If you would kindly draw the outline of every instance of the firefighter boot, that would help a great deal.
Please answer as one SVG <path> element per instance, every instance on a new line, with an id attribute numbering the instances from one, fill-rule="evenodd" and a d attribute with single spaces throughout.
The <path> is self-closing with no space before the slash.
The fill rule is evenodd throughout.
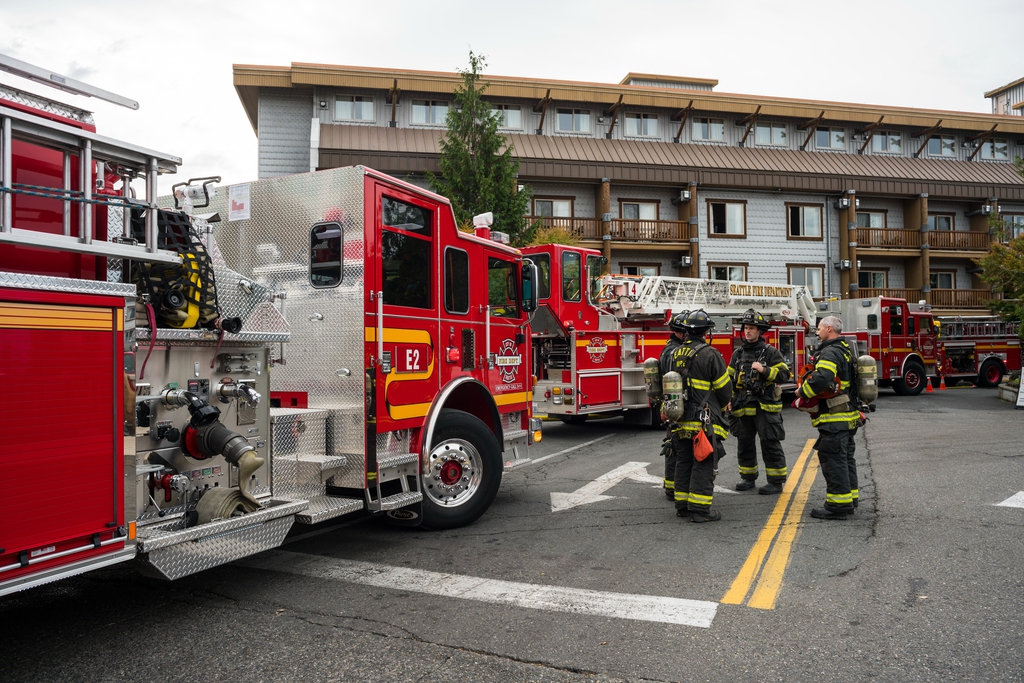
<path id="1" fill-rule="evenodd" d="M 846 520 L 849 513 L 842 511 L 838 511 L 827 508 L 815 508 L 810 512 L 811 517 L 827 520 Z"/>
<path id="2" fill-rule="evenodd" d="M 721 520 L 722 516 L 720 512 L 716 510 L 710 510 L 706 513 L 692 511 L 690 517 L 690 521 L 693 523 L 697 523 L 712 522 Z"/>
<path id="3" fill-rule="evenodd" d="M 745 491 L 754 488 L 756 484 L 756 480 L 743 479 L 734 487 L 736 491 Z"/>
<path id="4" fill-rule="evenodd" d="M 776 495 L 782 492 L 784 483 L 768 482 L 766 485 L 762 486 L 758 489 L 758 493 L 762 495 Z"/>

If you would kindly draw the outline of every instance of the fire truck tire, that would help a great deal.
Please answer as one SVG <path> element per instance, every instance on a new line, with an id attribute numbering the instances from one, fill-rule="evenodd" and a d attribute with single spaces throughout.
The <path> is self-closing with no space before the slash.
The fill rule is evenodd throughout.
<path id="1" fill-rule="evenodd" d="M 912 396 L 920 394 L 925 389 L 925 383 L 929 381 L 925 373 L 925 368 L 915 361 L 908 361 L 905 367 L 903 376 L 893 382 L 894 389 L 897 394 L 905 396 Z"/>
<path id="2" fill-rule="evenodd" d="M 1001 363 L 994 359 L 989 359 L 983 363 L 978 376 L 978 386 L 985 387 L 994 387 L 1001 383 L 1003 375 L 1003 369 Z"/>
<path id="3" fill-rule="evenodd" d="M 475 521 L 488 509 L 499 489 L 503 468 L 500 448 L 493 433 L 480 419 L 466 412 L 446 409 L 441 412 L 435 431 L 432 446 L 423 465 L 422 485 L 423 495 L 421 528 L 432 530 L 450 529 L 468 525 Z"/>

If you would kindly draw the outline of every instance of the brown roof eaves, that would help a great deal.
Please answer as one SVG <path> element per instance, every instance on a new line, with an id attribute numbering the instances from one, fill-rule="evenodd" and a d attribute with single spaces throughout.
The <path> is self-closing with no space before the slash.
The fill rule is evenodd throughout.
<path id="1" fill-rule="evenodd" d="M 926 193 L 934 197 L 981 199 L 994 196 L 1007 200 L 1024 201 L 1024 181 L 1009 164 L 781 150 L 702 145 L 517 134 L 509 136 L 520 162 L 520 178 L 558 178 L 588 180 L 603 177 L 626 183 L 684 184 L 692 180 L 706 185 L 829 192 L 855 189 L 862 193 L 911 196 Z M 325 124 L 321 126 L 321 167 L 361 163 L 391 173 L 412 173 L 437 170 L 441 130 L 384 128 Z"/>
<path id="2" fill-rule="evenodd" d="M 1024 83 L 1024 78 L 1020 78 L 1012 82 L 1000 87 L 985 93 L 984 96 L 985 98 L 989 98 L 994 96 L 1004 91 Z"/>

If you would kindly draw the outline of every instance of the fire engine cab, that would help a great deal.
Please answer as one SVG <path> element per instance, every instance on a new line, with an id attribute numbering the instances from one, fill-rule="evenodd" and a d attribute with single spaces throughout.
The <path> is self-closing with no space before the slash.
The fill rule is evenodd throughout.
<path id="1" fill-rule="evenodd" d="M 0 406 L 5 416 L 0 464 L 0 595 L 132 559 L 141 572 L 163 579 L 178 578 L 279 545 L 295 522 L 313 523 L 344 515 L 389 514 L 396 523 L 443 529 L 473 522 L 490 506 L 505 470 L 527 462 L 527 443 L 539 438 L 539 424 L 530 417 L 530 353 L 528 317 L 536 306 L 536 270 L 518 251 L 489 238 L 485 216 L 477 235 L 458 232 L 448 200 L 361 166 L 266 180 L 216 190 L 216 177 L 177 184 L 173 197 L 157 198 L 157 177 L 181 166 L 175 156 L 97 135 L 89 112 L 7 86 L 0 86 L 0 354 Z M 0 69 L 137 109 L 131 100 L 1 55 Z"/>

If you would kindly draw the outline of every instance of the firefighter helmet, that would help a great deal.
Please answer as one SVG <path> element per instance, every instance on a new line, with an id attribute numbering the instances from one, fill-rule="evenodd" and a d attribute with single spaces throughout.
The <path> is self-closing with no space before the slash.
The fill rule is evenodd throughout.
<path id="1" fill-rule="evenodd" d="M 715 323 L 703 309 L 698 309 L 688 313 L 682 323 L 682 327 L 690 334 L 704 334 L 715 327 Z"/>
<path id="2" fill-rule="evenodd" d="M 668 325 L 670 330 L 680 332 L 685 332 L 686 330 L 684 325 L 686 317 L 688 316 L 689 312 L 683 311 L 672 316 Z"/>
<path id="3" fill-rule="evenodd" d="M 765 319 L 763 315 L 751 308 L 745 312 L 741 320 L 741 325 L 751 325 L 756 327 L 763 332 L 769 330 L 771 326 L 769 322 Z"/>

